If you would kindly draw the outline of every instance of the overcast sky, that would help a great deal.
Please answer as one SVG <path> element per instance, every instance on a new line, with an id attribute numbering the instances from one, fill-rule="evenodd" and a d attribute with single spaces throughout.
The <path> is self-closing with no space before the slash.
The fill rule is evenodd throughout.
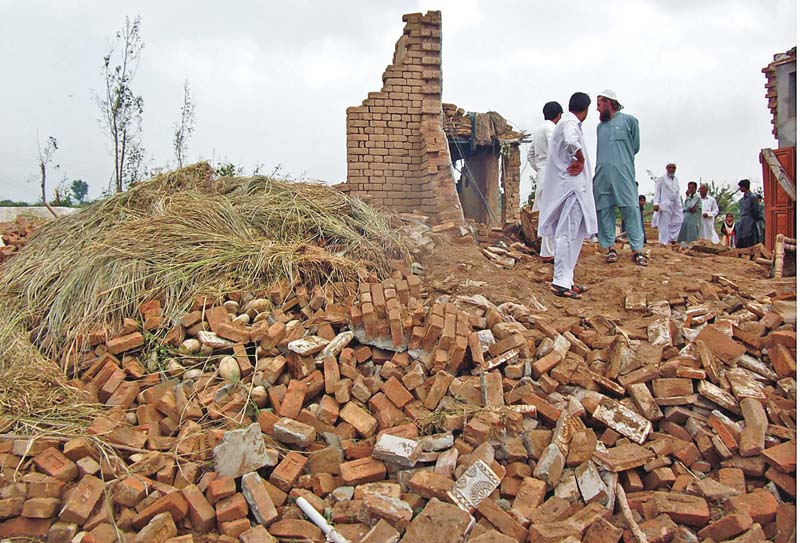
<path id="1" fill-rule="evenodd" d="M 778 53 L 797 45 L 795 0 L 697 0 L 449 1 L 235 1 L 38 1 L 0 0 L 0 55 L 4 75 L 0 90 L 0 198 L 34 201 L 37 197 L 37 141 L 54 135 L 60 144 L 55 160 L 62 166 L 52 177 L 87 180 L 93 198 L 107 186 L 113 167 L 91 92 L 102 87 L 101 66 L 108 44 L 127 16 L 141 15 L 145 50 L 132 88 L 144 98 L 144 144 L 153 167 L 174 163 L 170 128 L 178 118 L 184 80 L 188 78 L 196 96 L 197 131 L 189 142 L 189 157 L 230 161 L 244 166 L 248 174 L 259 163 L 269 172 L 279 163 L 284 173 L 336 183 L 346 178 L 345 110 L 380 89 L 382 72 L 392 59 L 394 44 L 403 31 L 402 13 L 442 9 L 444 99 L 470 111 L 497 111 L 519 128 L 532 130 L 542 122 L 541 109 L 545 101 L 558 100 L 565 108 L 570 94 L 579 89 L 594 99 L 584 128 L 593 158 L 597 118 L 595 95 L 604 88 L 614 88 L 627 112 L 639 118 L 642 148 L 636 160 L 638 178 L 645 193 L 654 190 L 645 170 L 661 174 L 667 161 L 676 161 L 681 182 L 700 179 L 731 183 L 746 176 L 760 181 L 759 149 L 774 146 L 761 69 Z M 524 181 L 532 171 L 529 166 L 522 171 Z"/>

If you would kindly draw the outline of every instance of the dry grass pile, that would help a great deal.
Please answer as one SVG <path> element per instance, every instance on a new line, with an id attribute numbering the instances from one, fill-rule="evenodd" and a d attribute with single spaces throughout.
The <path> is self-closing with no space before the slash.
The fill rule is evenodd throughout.
<path id="1" fill-rule="evenodd" d="M 87 404 L 80 391 L 66 385 L 63 373 L 57 363 L 43 356 L 40 352 L 28 339 L 28 333 L 21 321 L 21 317 L 4 304 L 0 304 L 0 433 L 10 433 L 16 435 L 32 434 L 65 435 L 79 435 L 86 423 L 98 414 L 100 406 Z"/>
<path id="2" fill-rule="evenodd" d="M 164 174 L 40 228 L 19 256 L 2 267 L 0 294 L 12 302 L 44 355 L 57 357 L 86 333 L 102 328 L 112 333 L 120 328 L 125 317 L 135 317 L 137 308 L 147 300 L 160 299 L 166 324 L 177 321 L 187 310 L 196 296 L 268 288 L 279 280 L 300 281 L 313 284 L 354 280 L 361 272 L 387 276 L 393 260 L 405 258 L 405 249 L 386 218 L 363 203 L 327 186 L 292 183 L 265 177 L 213 179 L 210 165 L 202 163 Z"/>

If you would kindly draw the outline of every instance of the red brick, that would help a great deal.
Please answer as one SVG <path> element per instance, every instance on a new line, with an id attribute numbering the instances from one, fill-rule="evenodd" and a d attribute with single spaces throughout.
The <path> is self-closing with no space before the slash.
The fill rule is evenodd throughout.
<path id="1" fill-rule="evenodd" d="M 797 373 L 796 360 L 789 349 L 785 345 L 777 344 L 767 350 L 770 361 L 779 377 L 796 377 Z"/>
<path id="2" fill-rule="evenodd" d="M 275 523 L 271 526 L 269 531 L 271 535 L 280 539 L 321 541 L 323 539 L 321 531 L 314 525 L 308 521 L 297 519 L 285 519 Z"/>
<path id="3" fill-rule="evenodd" d="M 293 451 L 289 451 L 282 461 L 275 467 L 268 481 L 285 492 L 289 492 L 302 472 L 308 460 L 305 456 Z"/>
<path id="4" fill-rule="evenodd" d="M 249 507 L 257 522 L 266 526 L 275 521 L 278 517 L 278 513 L 269 494 L 266 489 L 260 476 L 254 472 L 243 475 L 241 482 L 242 493 L 249 505 Z"/>
<path id="5" fill-rule="evenodd" d="M 196 531 L 205 533 L 213 529 L 216 518 L 216 514 L 214 509 L 196 485 L 192 484 L 184 487 L 181 491 L 188 504 L 188 515 L 193 527 Z"/>
<path id="6" fill-rule="evenodd" d="M 236 481 L 231 477 L 219 475 L 209 482 L 206 491 L 206 496 L 210 504 L 213 505 L 219 501 L 235 494 L 236 490 Z"/>
<path id="7" fill-rule="evenodd" d="M 340 471 L 343 482 L 348 485 L 354 485 L 382 480 L 386 477 L 386 468 L 384 464 L 375 460 L 369 456 L 348 462 L 340 464 Z"/>
<path id="8" fill-rule="evenodd" d="M 75 463 L 64 455 L 56 448 L 51 447 L 36 455 L 33 459 L 34 464 L 43 472 L 63 482 L 69 482 L 75 479 L 78 475 L 78 469 Z"/>
<path id="9" fill-rule="evenodd" d="M 753 521 L 765 525 L 773 521 L 778 509 L 778 503 L 772 494 L 766 490 L 760 490 L 747 494 L 729 498 L 729 507 L 735 510 L 746 512 L 752 517 Z"/>
<path id="10" fill-rule="evenodd" d="M 43 539 L 47 534 L 51 523 L 51 519 L 31 519 L 23 517 L 17 517 L 0 523 L 0 539 L 21 538 L 34 538 Z"/>
<path id="11" fill-rule="evenodd" d="M 241 493 L 237 493 L 232 496 L 219 501 L 215 506 L 217 523 L 220 523 L 235 520 L 240 518 L 247 517 L 248 509 L 247 503 L 244 497 Z"/>
<path id="12" fill-rule="evenodd" d="M 58 510 L 61 504 L 61 500 L 56 498 L 39 497 L 41 498 L 32 498 L 25 501 L 21 515 L 21 516 L 29 518 L 46 519 L 56 516 Z"/>
<path id="13" fill-rule="evenodd" d="M 700 497 L 677 493 L 660 492 L 656 492 L 653 496 L 656 514 L 666 513 L 676 523 L 699 527 L 704 526 L 708 521 L 710 516 L 710 512 L 706 501 Z"/>
<path id="14" fill-rule="evenodd" d="M 491 497 L 482 501 L 478 506 L 477 511 L 502 533 L 516 540 L 521 543 L 525 540 L 528 534 L 525 528 L 510 515 L 501 509 Z"/>
<path id="15" fill-rule="evenodd" d="M 790 473 L 795 471 L 796 467 L 796 460 L 797 456 L 796 443 L 792 441 L 788 441 L 779 445 L 763 450 L 762 454 L 766 459 L 768 463 L 784 473 Z"/>
<path id="16" fill-rule="evenodd" d="M 184 518 L 188 512 L 188 504 L 182 493 L 177 490 L 159 498 L 143 509 L 139 513 L 133 520 L 133 526 L 138 529 L 142 528 L 146 525 L 157 515 L 163 512 L 170 513 L 174 521 L 178 522 Z"/>
<path id="17" fill-rule="evenodd" d="M 144 338 L 142 334 L 138 332 L 136 332 L 112 339 L 107 342 L 107 348 L 110 353 L 115 355 L 124 352 L 136 349 L 144 345 Z"/>
<path id="18" fill-rule="evenodd" d="M 753 521 L 747 512 L 736 512 L 725 516 L 711 523 L 699 531 L 697 535 L 701 539 L 710 538 L 716 541 L 724 541 L 744 532 L 752 525 Z"/>
<path id="19" fill-rule="evenodd" d="M 59 515 L 60 520 L 80 524 L 85 523 L 91 513 L 104 490 L 104 482 L 93 476 L 87 475 L 80 480 L 66 501 Z"/>
<path id="20" fill-rule="evenodd" d="M 166 511 L 157 515 L 144 527 L 138 532 L 132 543 L 164 543 L 169 539 L 177 535 L 177 529 L 171 514 Z"/>
<path id="21" fill-rule="evenodd" d="M 403 408 L 409 402 L 413 401 L 414 397 L 397 378 L 391 377 L 383 384 L 383 390 L 385 395 L 393 404 L 399 408 Z"/>

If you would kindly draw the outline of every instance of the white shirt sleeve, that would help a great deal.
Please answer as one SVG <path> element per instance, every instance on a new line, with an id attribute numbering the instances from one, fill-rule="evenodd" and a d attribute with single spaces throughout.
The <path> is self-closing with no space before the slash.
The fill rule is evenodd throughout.
<path id="1" fill-rule="evenodd" d="M 578 150 L 582 150 L 581 139 L 581 131 L 578 123 L 571 120 L 567 120 L 564 125 L 563 135 L 564 139 L 563 143 L 567 152 L 570 157 L 574 157 Z"/>

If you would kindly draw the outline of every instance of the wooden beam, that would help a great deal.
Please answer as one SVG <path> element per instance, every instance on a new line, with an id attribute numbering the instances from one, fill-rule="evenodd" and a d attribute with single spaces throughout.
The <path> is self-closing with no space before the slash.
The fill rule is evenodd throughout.
<path id="1" fill-rule="evenodd" d="M 792 201 L 796 201 L 796 192 L 794 182 L 787 176 L 785 171 L 774 153 L 772 149 L 766 148 L 761 150 L 761 155 L 773 174 Z"/>

